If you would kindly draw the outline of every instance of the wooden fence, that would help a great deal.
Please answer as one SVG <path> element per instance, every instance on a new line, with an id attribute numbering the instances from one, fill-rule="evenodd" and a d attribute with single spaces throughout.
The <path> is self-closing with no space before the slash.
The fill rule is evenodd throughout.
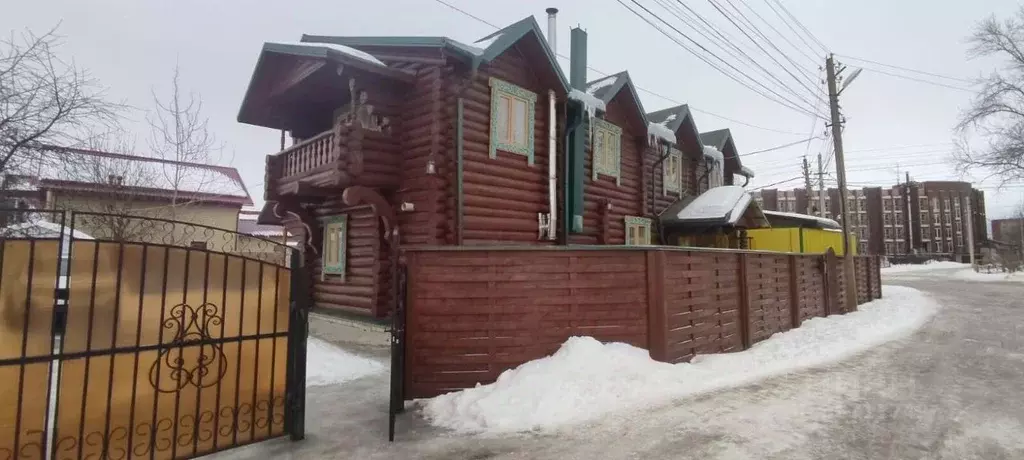
<path id="1" fill-rule="evenodd" d="M 841 259 L 833 256 L 715 250 L 691 250 L 667 247 L 599 247 L 493 248 L 421 248 L 407 251 L 408 281 L 404 381 L 407 398 L 427 397 L 494 381 L 503 371 L 552 353 L 570 336 L 591 336 L 605 342 L 617 341 L 648 349 L 653 359 L 672 363 L 689 361 L 694 355 L 740 351 L 777 333 L 796 327 L 806 319 L 854 310 L 845 304 Z M 856 257 L 858 304 L 881 296 L 878 258 Z"/>

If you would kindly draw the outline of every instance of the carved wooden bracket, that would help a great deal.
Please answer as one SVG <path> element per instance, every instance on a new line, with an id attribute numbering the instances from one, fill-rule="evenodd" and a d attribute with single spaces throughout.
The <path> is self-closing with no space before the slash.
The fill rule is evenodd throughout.
<path id="1" fill-rule="evenodd" d="M 313 254 L 319 254 L 319 249 L 314 245 L 314 241 L 320 241 L 320 227 L 313 215 L 296 202 L 289 200 L 287 201 L 280 201 L 275 204 L 273 210 L 274 215 L 280 219 L 283 219 L 289 215 L 296 218 L 305 229 L 306 238 L 304 242 L 304 246 L 309 248 Z"/>
<path id="2" fill-rule="evenodd" d="M 345 189 L 342 195 L 342 201 L 349 206 L 369 205 L 377 216 L 381 219 L 384 227 L 384 234 L 387 238 L 389 244 L 397 245 L 397 217 L 393 208 L 382 195 L 370 188 L 363 186 L 352 186 Z"/>

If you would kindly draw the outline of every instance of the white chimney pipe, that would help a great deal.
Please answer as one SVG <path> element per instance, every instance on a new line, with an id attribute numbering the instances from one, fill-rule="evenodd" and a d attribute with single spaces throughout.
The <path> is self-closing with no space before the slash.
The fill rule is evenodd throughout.
<path id="1" fill-rule="evenodd" d="M 558 12 L 557 8 L 552 7 L 545 10 L 548 15 L 548 42 L 552 52 L 557 54 L 557 33 L 556 16 Z"/>

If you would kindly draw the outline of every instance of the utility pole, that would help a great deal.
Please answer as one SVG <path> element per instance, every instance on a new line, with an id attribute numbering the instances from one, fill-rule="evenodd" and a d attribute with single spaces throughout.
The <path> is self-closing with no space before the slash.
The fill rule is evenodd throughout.
<path id="1" fill-rule="evenodd" d="M 824 170 L 822 158 L 822 154 L 819 152 L 817 157 L 818 177 L 818 193 L 819 213 L 819 217 L 828 218 L 825 202 L 824 173 Z"/>
<path id="2" fill-rule="evenodd" d="M 802 167 L 805 183 L 805 188 L 806 202 L 805 211 L 807 215 L 812 215 L 813 202 L 811 198 L 813 191 L 813 187 L 811 179 L 809 163 L 805 155 L 802 162 Z"/>
<path id="3" fill-rule="evenodd" d="M 837 74 L 841 73 L 842 69 L 837 71 L 834 64 L 834 56 L 830 53 L 826 59 L 827 83 L 829 96 L 832 134 L 834 149 L 840 204 L 840 209 L 843 240 L 843 260 L 846 290 L 845 288 L 847 309 L 857 310 L 857 300 L 855 266 L 850 245 L 850 218 L 848 206 L 848 193 L 842 139 L 842 125 L 838 99 L 839 91 L 837 87 Z"/>

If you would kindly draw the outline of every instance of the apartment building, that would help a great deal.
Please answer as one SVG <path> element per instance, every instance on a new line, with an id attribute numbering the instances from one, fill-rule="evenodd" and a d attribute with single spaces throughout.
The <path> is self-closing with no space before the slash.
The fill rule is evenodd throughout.
<path id="1" fill-rule="evenodd" d="M 966 260 L 969 256 L 967 227 L 972 221 L 976 251 L 980 249 L 987 233 L 983 192 L 972 188 L 971 183 L 931 181 L 897 185 L 891 188 L 871 187 L 851 190 L 847 198 L 851 221 L 851 229 L 858 237 L 858 253 L 897 256 L 918 254 Z M 818 194 L 813 190 L 809 197 L 805 189 L 782 190 L 766 189 L 756 193 L 763 210 L 809 213 L 840 220 L 839 191 L 833 188 L 826 191 L 824 213 L 818 211 Z M 972 216 L 968 216 L 969 202 Z"/>
<path id="2" fill-rule="evenodd" d="M 1007 219 L 996 219 L 992 220 L 991 225 L 992 232 L 991 233 L 993 240 L 1015 246 L 1019 246 L 1024 245 L 1024 218 L 1009 218 Z"/>

